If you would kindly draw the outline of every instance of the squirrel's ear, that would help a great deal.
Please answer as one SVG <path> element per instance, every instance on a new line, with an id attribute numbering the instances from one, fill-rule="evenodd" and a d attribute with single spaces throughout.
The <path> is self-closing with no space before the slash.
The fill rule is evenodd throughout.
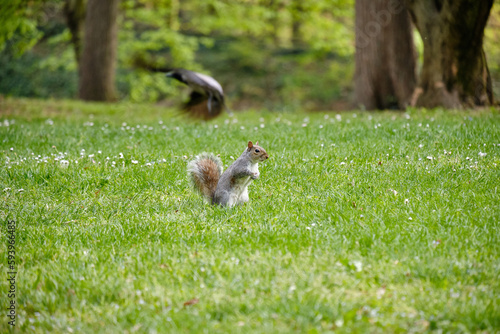
<path id="1" fill-rule="evenodd" d="M 250 150 L 253 146 L 253 145 L 252 141 L 249 141 L 248 143 L 248 147 Z"/>

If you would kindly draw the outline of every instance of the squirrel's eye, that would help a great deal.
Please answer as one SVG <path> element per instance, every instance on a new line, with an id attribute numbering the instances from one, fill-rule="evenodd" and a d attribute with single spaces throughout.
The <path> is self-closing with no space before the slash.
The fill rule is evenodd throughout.
<path id="1" fill-rule="evenodd" d="M 255 152 L 258 153 L 261 151 L 258 149 L 256 149 Z"/>

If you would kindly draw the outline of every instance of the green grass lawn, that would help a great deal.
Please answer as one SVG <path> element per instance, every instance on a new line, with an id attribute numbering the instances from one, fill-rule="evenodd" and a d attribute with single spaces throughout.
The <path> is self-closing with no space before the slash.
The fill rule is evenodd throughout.
<path id="1" fill-rule="evenodd" d="M 443 110 L 372 113 L 293 113 L 251 112 L 222 117 L 207 123 L 193 122 L 160 107 L 143 105 L 17 100 L 0 101 L 0 217 L 2 221 L 1 264 L 2 311 L 7 306 L 7 219 L 16 220 L 17 299 L 17 330 L 25 332 L 131 332 L 258 332 L 262 333 L 373 332 L 498 332 L 500 328 L 500 116 L 499 110 L 466 111 L 460 112 Z M 186 175 L 186 163 L 196 154 L 205 151 L 219 153 L 226 166 L 241 154 L 248 140 L 258 141 L 271 156 L 260 168 L 261 177 L 250 186 L 250 203 L 229 209 L 210 206 L 191 188 Z M 10 327 L 3 311 L 0 332 Z"/>

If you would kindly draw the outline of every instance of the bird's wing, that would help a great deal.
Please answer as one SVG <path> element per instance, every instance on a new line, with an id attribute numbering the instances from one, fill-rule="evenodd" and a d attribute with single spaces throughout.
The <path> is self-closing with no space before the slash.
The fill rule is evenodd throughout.
<path id="1" fill-rule="evenodd" d="M 223 101 L 213 100 L 209 111 L 208 106 L 208 97 L 202 94 L 195 91 L 191 91 L 190 98 L 184 105 L 184 110 L 191 116 L 197 118 L 201 118 L 206 120 L 214 118 L 220 114 L 223 110 L 224 105 Z"/>
<path id="2" fill-rule="evenodd" d="M 210 77 L 210 76 L 195 72 L 191 72 L 199 78 L 207 85 L 212 88 L 217 90 L 222 96 L 223 94 L 223 90 L 221 86 L 214 78 Z"/>

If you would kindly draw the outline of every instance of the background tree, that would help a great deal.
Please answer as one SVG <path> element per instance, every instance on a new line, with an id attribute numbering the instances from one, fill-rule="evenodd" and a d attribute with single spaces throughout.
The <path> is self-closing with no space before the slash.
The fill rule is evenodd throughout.
<path id="1" fill-rule="evenodd" d="M 84 100 L 105 101 L 110 101 L 116 99 L 115 86 L 115 70 L 117 39 L 117 31 L 118 27 L 117 23 L 118 7 L 119 0 L 109 0 L 105 1 L 97 0 L 88 0 L 88 5 L 86 10 L 83 49 L 79 66 L 79 97 Z"/>
<path id="2" fill-rule="evenodd" d="M 401 0 L 356 0 L 355 6 L 356 46 L 355 61 L 356 65 L 354 79 L 355 104 L 369 110 L 395 108 L 404 109 L 408 104 L 416 83 L 416 54 L 414 46 L 410 16 Z"/>
<path id="3" fill-rule="evenodd" d="M 429 107 L 443 106 L 448 108 L 481 106 L 493 104 L 493 95 L 491 79 L 483 47 L 484 30 L 493 4 L 493 0 L 437 0 L 433 1 L 423 0 L 408 0 L 407 4 L 414 22 L 422 38 L 424 47 L 424 58 L 418 86 L 413 97 L 413 104 L 418 106 Z"/>
<path id="4" fill-rule="evenodd" d="M 63 8 L 64 14 L 66 18 L 66 22 L 71 35 L 71 41 L 73 45 L 75 56 L 77 63 L 79 63 L 82 47 L 82 42 L 83 28 L 85 16 L 85 7 L 86 3 L 85 0 L 66 0 Z"/>

